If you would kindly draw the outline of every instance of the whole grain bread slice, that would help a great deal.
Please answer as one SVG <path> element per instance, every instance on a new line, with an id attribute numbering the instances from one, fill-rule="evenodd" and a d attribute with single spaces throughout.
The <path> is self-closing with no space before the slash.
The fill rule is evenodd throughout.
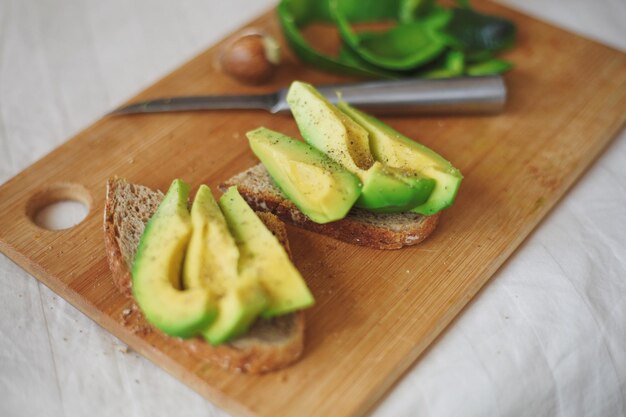
<path id="1" fill-rule="evenodd" d="M 326 224 L 318 224 L 312 221 L 297 208 L 283 193 L 276 185 L 262 164 L 258 164 L 234 176 L 219 186 L 222 191 L 231 186 L 236 186 L 242 196 L 252 208 L 258 211 L 271 212 L 284 221 L 309 230 L 332 237 L 345 242 L 380 249 L 398 249 L 405 246 L 418 244 L 428 237 L 436 228 L 439 218 L 439 213 L 429 216 L 409 212 L 399 213 L 373 213 L 354 207 L 344 219 Z"/>
<path id="2" fill-rule="evenodd" d="M 300 357 L 303 349 L 305 323 L 303 311 L 270 319 L 258 319 L 246 334 L 226 344 L 213 346 L 198 337 L 179 342 L 187 351 L 200 360 L 212 363 L 228 370 L 251 373 L 261 373 L 279 369 L 289 365 Z M 163 193 L 141 185 L 133 184 L 119 178 L 110 178 L 107 184 L 106 201 L 104 215 L 104 236 L 106 252 L 114 283 L 123 295 L 132 299 L 132 285 L 131 266 L 146 223 L 156 210 L 163 197 Z M 275 235 L 291 257 L 285 226 L 276 216 L 269 213 L 257 213 L 268 228 Z"/>

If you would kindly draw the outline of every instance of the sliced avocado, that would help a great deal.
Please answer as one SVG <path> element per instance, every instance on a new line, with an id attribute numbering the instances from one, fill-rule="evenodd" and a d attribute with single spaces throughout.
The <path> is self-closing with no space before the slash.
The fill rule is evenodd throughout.
<path id="1" fill-rule="evenodd" d="M 183 268 L 183 283 L 188 288 L 203 288 L 213 296 L 215 300 L 214 316 L 218 317 L 202 332 L 202 336 L 212 344 L 222 343 L 246 331 L 254 320 L 266 306 L 268 301 L 258 279 L 239 277 L 238 272 L 239 251 L 218 205 L 213 196 L 209 187 L 201 185 L 196 194 L 191 210 L 191 221 L 193 229 Z"/>
<path id="2" fill-rule="evenodd" d="M 189 185 L 180 180 L 174 180 L 168 191 L 155 213 L 148 222 L 140 240 L 132 269 L 133 294 L 140 308 L 148 321 L 167 334 L 180 337 L 191 337 L 204 329 L 213 318 L 215 309 L 211 295 L 203 288 L 181 289 L 180 280 L 181 269 L 192 229 L 187 203 L 189 192 Z"/>
<path id="3" fill-rule="evenodd" d="M 364 182 L 362 195 L 357 204 L 357 206 L 376 212 L 398 212 L 409 211 L 415 207 L 427 201 L 435 185 L 435 180 L 408 172 L 385 166 L 377 161 L 367 172 L 367 176 Z"/>
<path id="4" fill-rule="evenodd" d="M 207 329 L 202 332 L 204 339 L 214 345 L 223 343 L 246 332 L 250 326 L 255 320 L 266 308 L 268 304 L 268 296 L 261 286 L 257 277 L 253 275 L 248 277 L 242 276 L 236 281 L 230 284 L 227 290 L 220 299 L 219 304 L 219 312 L 216 320 Z"/>
<path id="5" fill-rule="evenodd" d="M 285 250 L 276 237 L 272 234 L 240 195 L 235 186 L 231 187 L 220 197 L 219 204 L 227 223 L 240 251 L 239 274 L 244 275 L 249 274 L 257 276 L 269 298 L 269 304 L 262 313 L 262 317 L 270 317 L 288 313 L 314 305 L 314 299 L 301 275 L 291 262 Z"/>
<path id="6" fill-rule="evenodd" d="M 430 215 L 448 207 L 453 203 L 463 177 L 459 170 L 453 167 L 451 163 L 432 150 L 416 142 L 401 134 L 379 120 L 356 109 L 344 102 L 339 102 L 338 108 L 366 129 L 369 134 L 371 151 L 375 159 L 390 167 L 430 177 L 436 181 L 435 186 L 427 201 L 411 210 L 426 215 Z"/>
<path id="7" fill-rule="evenodd" d="M 224 293 L 227 283 L 237 280 L 237 269 L 239 257 L 239 252 L 235 242 L 230 234 L 224 217 L 208 186 L 202 184 L 196 193 L 191 209 L 192 232 L 183 269 L 183 285 L 188 288 L 206 288 L 218 296 Z"/>
<path id="8" fill-rule="evenodd" d="M 295 80 L 288 91 L 287 100 L 304 140 L 321 151 L 359 177 L 363 185 L 361 194 L 355 205 L 373 211 L 395 212 L 406 211 L 425 202 L 429 196 L 427 191 L 432 188 L 432 180 L 417 174 L 390 169 L 375 164 L 370 148 L 369 132 L 357 122 L 334 106 L 311 85 Z"/>
<path id="9" fill-rule="evenodd" d="M 275 182 L 293 203 L 314 222 L 322 224 L 341 219 L 346 215 L 359 196 L 361 187 L 359 179 L 323 153 L 305 143 L 271 130 L 262 127 L 247 133 L 251 149 L 262 162 Z"/>
<path id="10" fill-rule="evenodd" d="M 287 101 L 301 133 L 306 142 L 321 151 L 353 173 L 361 177 L 374 163 L 369 147 L 369 140 L 367 131 L 335 107 L 315 89 L 312 85 L 298 81 L 294 81 L 288 90 Z"/>

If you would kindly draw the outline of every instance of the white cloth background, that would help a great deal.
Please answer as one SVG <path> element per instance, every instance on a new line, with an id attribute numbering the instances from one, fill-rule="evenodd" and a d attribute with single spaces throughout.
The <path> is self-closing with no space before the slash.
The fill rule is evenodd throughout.
<path id="1" fill-rule="evenodd" d="M 621 134 L 435 344 L 372 411 L 374 416 L 625 416 L 626 406 L 626 131 Z M 108 111 L 272 4 L 268 1 L 152 0 L 0 0 L 0 183 L 13 176 Z M 221 416 L 228 415 L 137 354 L 8 260 L 0 255 L 0 416 Z M 626 51 L 626 1 L 620 0 L 505 0 L 509 4 Z"/>

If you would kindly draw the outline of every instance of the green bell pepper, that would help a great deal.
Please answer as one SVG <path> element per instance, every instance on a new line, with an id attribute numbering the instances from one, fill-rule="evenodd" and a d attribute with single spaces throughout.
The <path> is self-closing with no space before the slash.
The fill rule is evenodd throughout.
<path id="1" fill-rule="evenodd" d="M 304 62 L 323 70 L 342 74 L 372 78 L 397 78 L 414 76 L 436 78 L 469 75 L 483 75 L 499 73 L 510 69 L 513 65 L 503 60 L 494 58 L 495 54 L 513 44 L 515 39 L 515 26 L 507 20 L 498 17 L 481 14 L 471 9 L 468 0 L 456 0 L 460 7 L 454 8 L 443 7 L 434 0 L 281 0 L 277 8 L 278 18 L 287 42 L 297 56 Z M 335 24 L 344 44 L 337 56 L 331 56 L 315 49 L 302 35 L 301 29 L 314 23 Z M 354 32 L 352 23 L 390 21 L 398 23 L 389 30 L 376 32 Z"/>
<path id="2" fill-rule="evenodd" d="M 337 0 L 331 0 L 331 10 L 339 29 L 340 34 L 347 46 L 360 56 L 364 60 L 385 69 L 400 71 L 410 70 L 431 61 L 443 52 L 446 47 L 446 43 L 437 37 L 437 32 L 428 25 L 420 21 L 415 21 L 399 25 L 387 31 L 381 32 L 368 32 L 357 34 L 352 30 L 348 21 L 339 9 Z"/>
<path id="3" fill-rule="evenodd" d="M 482 62 L 473 64 L 468 66 L 466 70 L 466 73 L 471 76 L 483 76 L 495 74 L 503 73 L 511 69 L 513 66 L 510 62 L 502 59 L 495 58 Z"/>
<path id="4" fill-rule="evenodd" d="M 314 21 L 327 21 L 329 13 L 327 8 L 320 7 L 320 5 L 327 5 L 327 1 L 287 0 L 282 0 L 277 7 L 279 21 L 286 39 L 289 45 L 299 58 L 304 62 L 320 69 L 341 74 L 359 76 L 373 78 L 394 78 L 383 72 L 378 70 L 374 67 L 368 68 L 350 63 L 340 61 L 340 60 L 317 51 L 308 43 L 301 33 L 299 27 L 304 24 L 308 24 Z M 311 5 L 316 6 L 306 8 Z"/>

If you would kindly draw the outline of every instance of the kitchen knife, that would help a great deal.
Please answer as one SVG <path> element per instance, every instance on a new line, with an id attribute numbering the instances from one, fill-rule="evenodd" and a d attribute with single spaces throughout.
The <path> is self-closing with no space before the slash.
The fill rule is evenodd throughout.
<path id="1" fill-rule="evenodd" d="M 506 86 L 501 76 L 487 76 L 485 77 L 468 77 L 430 80 L 418 79 L 387 80 L 348 84 L 320 85 L 315 87 L 331 102 L 336 103 L 339 95 L 344 101 L 369 112 L 381 114 L 450 113 L 494 113 L 502 110 L 506 101 Z M 248 109 L 260 109 L 275 113 L 288 112 L 289 108 L 286 99 L 288 89 L 285 88 L 268 94 L 254 95 L 232 95 L 194 96 L 162 98 L 130 104 L 114 110 L 111 115 L 184 111 Z"/>

